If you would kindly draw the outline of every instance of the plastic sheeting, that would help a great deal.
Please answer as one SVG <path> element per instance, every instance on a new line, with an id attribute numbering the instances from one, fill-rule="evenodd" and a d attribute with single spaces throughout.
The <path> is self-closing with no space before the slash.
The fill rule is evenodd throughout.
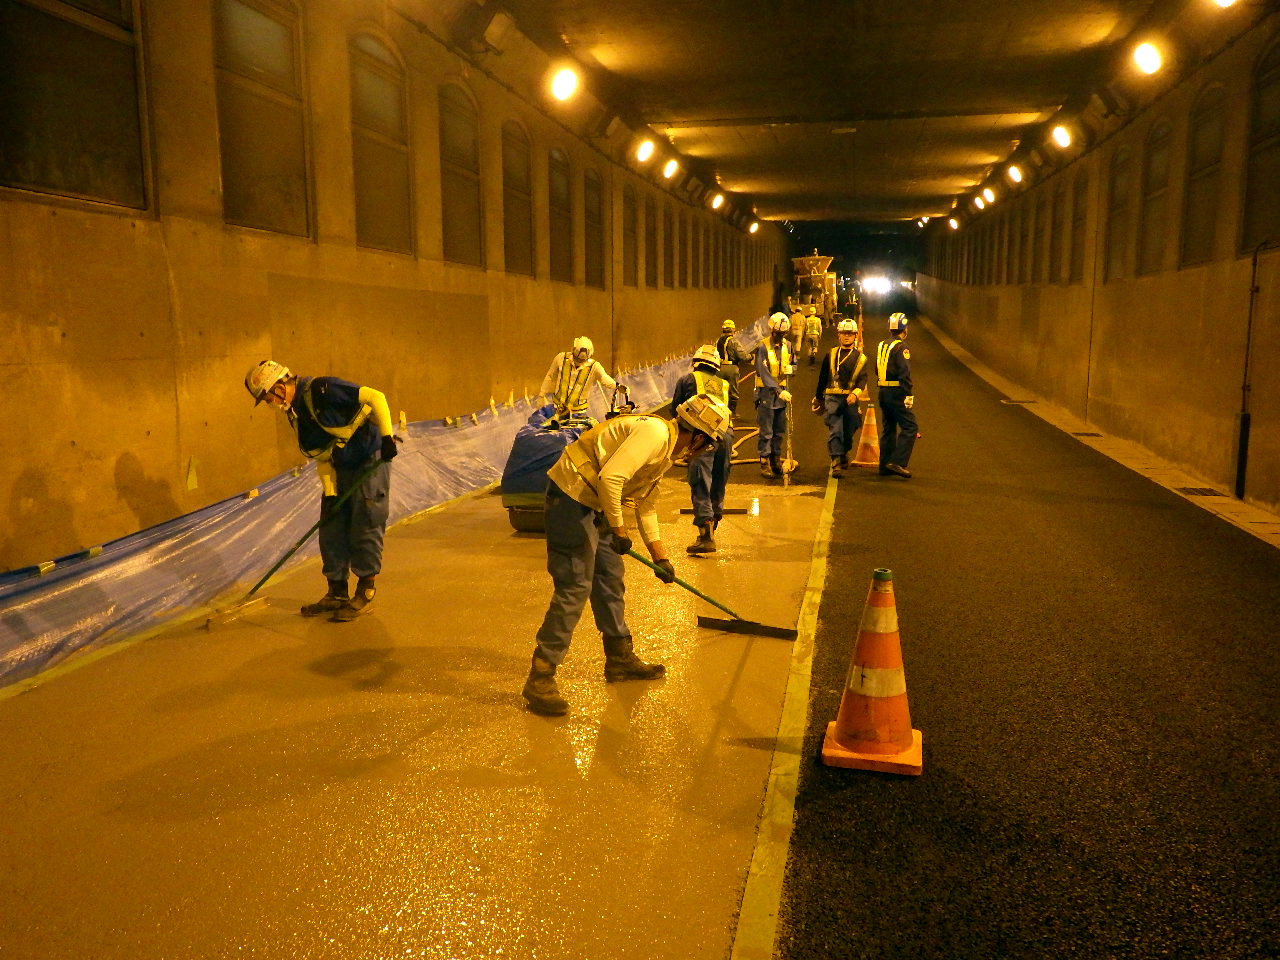
<path id="1" fill-rule="evenodd" d="M 263 482 L 255 495 L 241 495 L 104 545 L 96 555 L 76 554 L 40 566 L 0 575 L 0 686 L 27 678 L 75 653 L 145 632 L 178 618 L 207 615 L 210 607 L 237 602 L 318 519 L 318 484 L 312 463 Z M 518 430 L 526 425 L 536 401 L 520 400 L 445 422 L 426 421 L 410 424 L 392 472 L 390 524 L 498 481 Z M 690 354 L 622 375 L 639 410 L 655 409 L 668 401 L 676 380 L 690 369 Z M 319 555 L 314 535 L 280 571 L 288 571 Z M 608 404 L 598 389 L 589 403 L 593 417 L 604 420 Z M 754 340 L 751 331 L 738 334 L 745 346 Z"/>

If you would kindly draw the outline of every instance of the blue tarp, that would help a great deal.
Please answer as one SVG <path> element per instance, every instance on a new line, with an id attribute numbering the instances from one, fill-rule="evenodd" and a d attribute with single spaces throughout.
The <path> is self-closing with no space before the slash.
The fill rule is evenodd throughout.
<path id="1" fill-rule="evenodd" d="M 0 575 L 0 686 L 28 677 L 77 652 L 139 634 L 178 618 L 200 615 L 212 605 L 237 601 L 310 527 L 318 517 L 318 484 L 312 463 L 261 483 L 255 494 L 238 496 L 104 545 L 98 555 L 77 554 L 43 566 L 40 575 L 32 568 Z M 392 468 L 391 524 L 498 481 L 518 430 L 525 426 L 539 398 L 492 406 L 452 421 L 423 421 L 407 425 L 407 437 Z M 621 374 L 639 410 L 654 409 L 668 401 L 675 381 L 689 369 L 691 353 L 644 369 Z M 281 569 L 283 573 L 319 555 L 314 537 Z M 606 402 L 597 390 L 589 408 L 596 419 L 605 418 Z M 745 330 L 738 335 L 744 344 L 752 341 Z"/>

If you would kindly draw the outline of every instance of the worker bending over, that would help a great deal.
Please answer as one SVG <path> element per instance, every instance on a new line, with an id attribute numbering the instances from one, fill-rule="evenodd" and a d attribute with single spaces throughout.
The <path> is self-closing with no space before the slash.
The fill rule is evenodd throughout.
<path id="1" fill-rule="evenodd" d="M 568 420 L 586 418 L 591 387 L 596 384 L 609 391 L 621 390 L 625 396 L 627 392 L 625 386 L 621 386 L 607 373 L 599 362 L 592 359 L 594 350 L 592 341 L 587 336 L 574 339 L 572 350 L 559 353 L 555 356 L 541 386 L 540 392 L 552 398 L 555 409 L 555 418 L 562 423 Z"/>
<path id="2" fill-rule="evenodd" d="M 697 540 L 685 550 L 694 555 L 716 552 L 713 534 L 723 516 L 724 498 L 732 462 L 733 432 L 731 422 L 716 443 L 688 461 L 688 478 L 694 515 L 693 522 L 698 531 Z M 738 402 L 737 377 L 731 373 L 726 375 L 719 354 L 713 345 L 708 344 L 699 348 L 693 356 L 693 370 L 679 379 L 674 387 L 671 406 L 673 410 L 692 397 L 701 394 L 709 396 L 728 409 L 732 417 Z M 736 372 L 736 366 L 729 365 L 726 369 Z"/>
<path id="3" fill-rule="evenodd" d="M 397 453 L 390 411 L 383 392 L 334 377 L 295 377 L 286 366 L 266 359 L 248 371 L 244 383 L 258 405 L 265 400 L 285 413 L 295 432 L 301 453 L 316 461 L 321 488 L 319 544 L 328 590 L 319 601 L 301 607 L 302 616 L 329 614 L 334 621 L 350 621 L 369 610 L 375 595 L 375 578 L 380 572 L 384 537 L 389 511 L 389 462 Z M 354 596 L 349 595 L 349 574 L 358 577 Z"/>
<path id="4" fill-rule="evenodd" d="M 622 557 L 633 547 L 622 504 L 634 504 L 635 524 L 665 584 L 675 581 L 675 572 L 662 541 L 656 511 L 660 481 L 676 457 L 687 454 L 691 459 L 724 435 L 729 423 L 729 411 L 706 395 L 697 395 L 676 408 L 674 421 L 648 415 L 623 415 L 593 426 L 567 447 L 549 471 L 544 513 L 547 538 L 547 568 L 553 580 L 553 595 L 538 634 L 530 671 L 522 693 L 533 712 L 561 716 L 569 709 L 556 684 L 555 671 L 568 652 L 571 638 L 588 600 L 603 639 L 606 682 L 664 677 L 664 665 L 643 663 L 634 653 L 631 632 L 624 619 L 624 571 Z"/>
<path id="5" fill-rule="evenodd" d="M 828 450 L 830 458 L 830 475 L 838 479 L 849 465 L 848 454 L 863 420 L 858 402 L 867 398 L 866 385 L 867 381 L 866 358 L 857 345 L 857 324 L 852 319 L 843 319 L 837 325 L 838 345 L 827 353 L 818 374 L 815 397 L 812 403 L 813 412 L 822 414 L 828 430 Z"/>

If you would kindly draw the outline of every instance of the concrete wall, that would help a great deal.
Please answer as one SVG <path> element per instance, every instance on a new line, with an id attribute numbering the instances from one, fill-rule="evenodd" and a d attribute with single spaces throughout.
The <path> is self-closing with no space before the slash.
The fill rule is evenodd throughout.
<path id="1" fill-rule="evenodd" d="M 1257 254 L 1257 292 L 1249 313 L 1254 250 L 1240 251 L 1251 87 L 1255 66 L 1280 31 L 1273 15 L 1178 84 L 1127 117 L 1085 154 L 1056 170 L 1015 201 L 1025 206 L 1085 171 L 1089 185 L 1082 280 L 1072 283 L 974 282 L 1002 278 L 1006 248 L 981 242 L 981 218 L 972 216 L 958 232 L 937 221 L 933 226 L 931 275 L 918 279 L 920 308 L 983 361 L 1036 394 L 1076 413 L 1107 433 L 1131 439 L 1228 492 L 1235 485 L 1246 341 L 1250 337 L 1251 425 L 1244 498 L 1266 508 L 1280 511 L 1280 248 L 1269 245 Z M 1179 268 L 1178 261 L 1187 156 L 1188 115 L 1196 96 L 1209 84 L 1223 84 L 1227 110 L 1215 250 L 1211 262 Z M 1134 277 L 1142 151 L 1151 125 L 1162 119 L 1172 122 L 1167 237 L 1161 270 Z M 1125 145 L 1133 152 L 1132 192 L 1127 223 L 1129 264 L 1120 277 L 1103 281 L 1104 227 L 1109 164 L 1114 151 Z M 980 216 L 1001 214 L 1000 203 Z"/>
<path id="2" fill-rule="evenodd" d="M 208 1 L 148 0 L 136 13 L 148 173 L 149 208 L 141 211 L 21 189 L 0 188 L 0 339 L 5 380 L 0 406 L 16 454 L 0 464 L 0 570 L 36 563 L 130 533 L 241 492 L 301 460 L 282 416 L 252 405 L 242 380 L 251 365 L 269 356 L 304 374 L 333 374 L 378 387 L 412 421 L 468 412 L 514 393 L 536 392 L 553 354 L 584 333 L 594 338 L 597 357 L 614 369 L 643 365 L 712 339 L 727 316 L 746 322 L 766 312 L 790 256 L 783 233 L 767 224 L 753 237 L 628 163 L 629 132 L 592 138 L 604 107 L 587 95 L 568 107 L 551 106 L 540 91 L 551 58 L 511 31 L 502 53 L 461 57 L 444 42 L 471 0 L 393 4 L 370 0 L 308 0 L 302 20 L 313 217 L 312 237 L 301 238 L 224 224 L 222 212 L 212 17 Z M 359 28 L 372 30 L 404 58 L 409 87 L 416 255 L 389 254 L 356 246 L 347 39 Z M 622 287 L 621 193 L 628 182 L 643 197 L 670 204 L 734 242 L 755 267 L 737 287 L 646 288 L 641 241 L 640 287 Z M 442 260 L 438 88 L 449 80 L 463 85 L 479 106 L 487 257 L 483 269 Z M 501 126 L 508 118 L 523 122 L 532 142 L 537 279 L 503 271 Z M 569 154 L 575 181 L 575 283 L 549 281 L 547 151 L 555 145 Z M 583 169 L 589 165 L 601 174 L 607 199 L 606 290 L 585 287 L 582 208 Z"/>

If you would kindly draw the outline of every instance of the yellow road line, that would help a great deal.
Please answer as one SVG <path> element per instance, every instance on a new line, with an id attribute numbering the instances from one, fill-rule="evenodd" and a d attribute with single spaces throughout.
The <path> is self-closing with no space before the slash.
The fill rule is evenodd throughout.
<path id="1" fill-rule="evenodd" d="M 838 483 L 829 477 L 822 512 L 815 536 L 809 577 L 801 607 L 784 700 L 756 844 L 739 913 L 730 960 L 768 960 L 772 959 L 784 873 L 792 830 L 800 764 L 807 719 L 814 637 L 818 612 L 826 576 L 835 501 Z"/>

